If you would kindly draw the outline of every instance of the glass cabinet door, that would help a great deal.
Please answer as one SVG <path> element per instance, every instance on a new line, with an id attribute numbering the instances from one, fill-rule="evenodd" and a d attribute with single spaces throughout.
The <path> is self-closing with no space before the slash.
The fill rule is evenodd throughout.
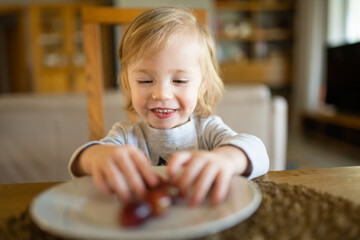
<path id="1" fill-rule="evenodd" d="M 31 17 L 32 47 L 33 51 L 33 79 L 35 92 L 59 92 L 84 91 L 85 87 L 84 70 L 83 71 L 84 61 L 84 57 L 82 43 L 82 37 L 81 22 L 80 7 L 74 6 L 54 6 L 33 6 L 30 11 Z"/>

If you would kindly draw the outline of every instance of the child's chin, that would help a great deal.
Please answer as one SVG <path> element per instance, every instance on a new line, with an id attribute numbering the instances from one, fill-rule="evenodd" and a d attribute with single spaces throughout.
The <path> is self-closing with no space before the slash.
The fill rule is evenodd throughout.
<path id="1" fill-rule="evenodd" d="M 170 129 L 175 127 L 178 125 L 170 124 L 149 124 L 154 128 L 164 130 Z"/>
<path id="2" fill-rule="evenodd" d="M 152 125 L 150 124 L 153 128 L 165 130 L 170 129 L 181 126 L 182 125 L 186 123 L 173 122 L 171 123 L 164 123 L 158 124 L 160 123 Z"/>

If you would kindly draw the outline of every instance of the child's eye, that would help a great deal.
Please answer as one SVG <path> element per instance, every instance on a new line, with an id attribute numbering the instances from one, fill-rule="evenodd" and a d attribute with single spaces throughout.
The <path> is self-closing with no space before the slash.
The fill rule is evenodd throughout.
<path id="1" fill-rule="evenodd" d="M 174 83 L 179 84 L 185 84 L 189 82 L 188 80 L 173 80 Z"/>
<path id="2" fill-rule="evenodd" d="M 140 84 L 149 84 L 153 82 L 152 80 L 138 80 L 137 82 Z"/>

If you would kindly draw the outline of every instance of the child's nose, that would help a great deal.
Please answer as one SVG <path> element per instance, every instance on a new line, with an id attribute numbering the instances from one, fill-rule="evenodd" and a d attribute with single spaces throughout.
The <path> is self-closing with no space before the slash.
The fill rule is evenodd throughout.
<path id="1" fill-rule="evenodd" d="M 152 94 L 152 98 L 155 100 L 168 100 L 172 98 L 173 96 L 173 94 L 171 90 L 171 87 L 163 85 L 157 85 L 159 86 L 155 86 Z"/>

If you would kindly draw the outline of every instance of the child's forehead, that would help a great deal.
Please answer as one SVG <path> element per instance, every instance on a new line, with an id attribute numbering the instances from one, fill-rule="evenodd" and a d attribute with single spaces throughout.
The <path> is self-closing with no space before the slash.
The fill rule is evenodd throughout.
<path id="1" fill-rule="evenodd" d="M 184 48 L 191 49 L 195 52 L 201 47 L 199 42 L 197 38 L 193 35 L 187 34 L 182 34 L 178 33 L 180 34 L 175 34 L 169 37 L 161 42 L 147 42 L 143 47 L 139 48 L 137 52 L 135 52 L 131 58 L 130 63 L 140 63 L 145 60 L 151 59 L 155 57 L 161 53 L 169 48 L 175 48 L 179 51 L 184 50 Z"/>

